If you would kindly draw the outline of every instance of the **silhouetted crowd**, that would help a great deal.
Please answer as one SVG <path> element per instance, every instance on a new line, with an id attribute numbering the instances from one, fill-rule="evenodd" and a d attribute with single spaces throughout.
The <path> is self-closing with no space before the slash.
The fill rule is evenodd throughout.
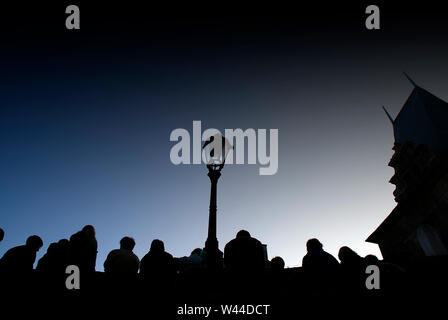
<path id="1" fill-rule="evenodd" d="M 170 253 L 166 252 L 163 241 L 157 239 L 153 240 L 148 253 L 140 260 L 133 251 L 136 243 L 133 238 L 126 236 L 121 239 L 119 248 L 111 251 L 104 262 L 104 274 L 124 276 L 137 276 L 143 279 L 157 280 L 167 279 L 186 274 L 198 274 L 207 270 L 206 257 L 207 253 L 205 249 L 197 248 L 193 250 L 189 256 L 174 258 Z M 307 253 L 303 258 L 301 270 L 307 274 L 307 279 L 313 282 L 313 287 L 318 288 L 330 287 L 342 279 L 345 287 L 355 290 L 361 290 L 365 287 L 366 267 L 370 265 L 376 265 L 388 273 L 399 274 L 405 271 L 399 267 L 385 262 L 372 255 L 363 258 L 347 246 L 340 248 L 338 256 L 340 263 L 335 257 L 323 250 L 323 244 L 317 239 L 311 239 L 306 242 Z M 67 239 L 62 239 L 57 242 L 50 244 L 47 251 L 38 262 L 35 271 L 48 277 L 60 277 L 65 276 L 66 266 L 71 265 L 76 265 L 82 274 L 91 274 L 95 273 L 98 246 L 95 234 L 95 227 L 87 225 Z M 219 263 L 221 269 L 231 273 L 244 275 L 265 273 L 280 274 L 285 271 L 285 263 L 283 259 L 277 256 L 268 261 L 262 243 L 258 240 L 252 237 L 248 231 L 242 230 L 237 233 L 235 238 L 226 244 Z M 42 239 L 35 234 L 26 239 L 26 244 L 9 249 L 0 260 L 0 271 L 2 275 L 21 274 L 32 272 L 37 252 L 43 245 Z M 0 228 L 0 242 L 4 236 L 4 231 Z"/>
<path id="2" fill-rule="evenodd" d="M 306 244 L 307 253 L 302 260 L 302 267 L 286 269 L 284 260 L 278 256 L 268 260 L 264 245 L 245 230 L 239 231 L 234 238 L 225 245 L 217 269 L 207 266 L 207 248 L 196 248 L 187 256 L 176 258 L 166 251 L 163 241 L 156 239 L 152 241 L 148 252 L 141 259 L 133 252 L 136 242 L 132 237 L 126 236 L 119 241 L 120 247 L 109 252 L 104 262 L 104 272 L 95 272 L 98 248 L 94 226 L 87 225 L 67 239 L 62 239 L 49 245 L 47 251 L 38 261 L 34 270 L 36 254 L 43 246 L 43 240 L 37 235 L 29 236 L 24 245 L 9 249 L 0 260 L 0 291 L 6 299 L 2 299 L 3 306 L 19 303 L 20 307 L 34 312 L 29 303 L 42 310 L 81 311 L 94 309 L 115 317 L 117 312 L 123 312 L 127 316 L 140 312 L 150 318 L 158 312 L 164 318 L 185 319 L 177 315 L 180 307 L 224 304 L 255 305 L 266 304 L 271 305 L 269 316 L 273 319 L 288 319 L 305 309 L 315 314 L 323 312 L 333 315 L 336 307 L 342 316 L 355 309 L 351 306 L 362 304 L 369 312 L 380 306 L 396 306 L 399 300 L 407 303 L 424 292 L 437 292 L 448 286 L 446 271 L 448 260 L 441 258 L 426 260 L 425 264 L 415 265 L 406 264 L 406 270 L 395 264 L 379 259 L 373 255 L 362 257 L 349 247 L 343 245 L 338 252 L 339 260 L 325 250 L 323 245 L 317 238 L 309 239 Z M 67 281 L 70 277 L 67 266 L 77 265 L 81 277 L 79 290 L 73 290 L 67 287 Z M 375 265 L 379 269 L 380 290 L 368 288 L 366 282 L 369 276 L 367 268 Z M 0 228 L 0 242 L 5 233 Z"/>
<path id="3" fill-rule="evenodd" d="M 163 241 L 156 239 L 152 241 L 149 252 L 140 260 L 134 252 L 135 242 L 133 238 L 127 236 L 120 239 L 120 248 L 111 251 L 104 262 L 104 269 L 105 273 L 129 274 L 135 274 L 139 273 L 143 276 L 152 275 L 166 275 L 189 271 L 198 268 L 205 268 L 205 257 L 206 253 L 205 249 L 195 248 L 188 257 L 174 258 L 170 253 L 166 252 Z M 65 271 L 67 265 L 77 265 L 82 272 L 95 272 L 98 245 L 96 240 L 94 226 L 86 225 L 83 229 L 73 235 L 69 239 L 62 239 L 49 245 L 48 250 L 37 263 L 36 271 L 48 273 L 60 273 Z M 222 266 L 230 270 L 263 270 L 266 266 L 264 251 L 261 242 L 250 236 L 249 232 L 242 230 L 225 246 L 224 258 L 221 262 Z M 25 245 L 15 247 L 8 250 L 0 260 L 0 268 L 2 272 L 24 272 L 33 270 L 36 254 L 43 245 L 42 239 L 34 234 L 27 239 Z M 284 269 L 284 260 L 277 256 L 274 261 L 275 268 Z M 5 233 L 1 230 L 2 239 Z"/>

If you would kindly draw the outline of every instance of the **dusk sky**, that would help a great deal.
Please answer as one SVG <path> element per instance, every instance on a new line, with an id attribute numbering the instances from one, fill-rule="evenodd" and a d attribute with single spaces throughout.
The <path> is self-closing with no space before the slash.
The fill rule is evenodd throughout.
<path id="1" fill-rule="evenodd" d="M 381 6 L 381 30 L 365 29 L 365 5 L 335 4 L 331 7 L 305 7 L 296 12 L 283 8 L 271 11 L 269 7 L 248 12 L 248 8 L 214 10 L 202 7 L 201 11 L 153 7 L 149 13 L 129 4 L 107 9 L 81 3 L 81 30 L 65 30 L 65 5 L 48 8 L 35 6 L 33 10 L 11 8 L 2 24 L 0 96 L 0 227 L 5 230 L 5 239 L 0 244 L 0 256 L 10 248 L 24 243 L 29 235 L 38 234 L 45 242 L 37 257 L 42 257 L 50 243 L 70 236 L 88 223 L 96 226 L 98 245 L 97 270 L 102 270 L 106 254 L 119 246 L 119 240 L 126 235 L 134 237 L 137 243 L 134 251 L 141 259 L 155 238 L 163 240 L 167 251 L 177 257 L 188 255 L 195 247 L 203 247 L 207 236 L 210 184 L 205 165 L 173 165 L 170 160 L 170 132 L 177 128 L 185 128 L 191 133 L 194 119 L 202 121 L 202 128 L 279 129 L 278 173 L 270 176 L 258 175 L 259 165 L 226 165 L 218 185 L 218 238 L 220 249 L 242 228 L 268 246 L 268 258 L 281 255 L 288 266 L 301 266 L 307 239 L 317 237 L 324 245 L 324 249 L 337 257 L 340 246 L 349 246 L 361 255 L 374 254 L 381 257 L 378 246 L 364 242 L 395 206 L 390 179 L 394 170 L 386 165 L 392 156 L 393 136 L 392 126 L 380 107 L 385 106 L 395 118 L 413 88 L 402 72 L 408 72 L 416 83 L 444 100 L 448 100 L 447 24 L 441 10 L 431 6 L 396 8 Z"/>

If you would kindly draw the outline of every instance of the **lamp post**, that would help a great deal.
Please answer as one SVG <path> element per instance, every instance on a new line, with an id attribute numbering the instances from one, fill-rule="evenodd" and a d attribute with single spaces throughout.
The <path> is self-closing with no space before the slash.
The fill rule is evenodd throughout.
<path id="1" fill-rule="evenodd" d="M 217 233 L 217 184 L 221 175 L 221 171 L 224 167 L 225 161 L 229 151 L 232 147 L 227 139 L 220 134 L 216 134 L 204 143 L 203 148 L 205 151 L 205 158 L 208 171 L 208 176 L 210 179 L 211 187 L 209 213 L 208 236 L 205 245 L 206 253 L 205 260 L 206 264 L 209 269 L 216 269 L 220 267 L 220 262 L 222 259 L 218 246 Z"/>

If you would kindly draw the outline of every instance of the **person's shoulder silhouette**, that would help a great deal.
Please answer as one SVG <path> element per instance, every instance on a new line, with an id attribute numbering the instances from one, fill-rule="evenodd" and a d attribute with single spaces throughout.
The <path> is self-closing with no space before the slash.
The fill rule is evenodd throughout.
<path id="1" fill-rule="evenodd" d="M 339 267 L 339 263 L 336 258 L 327 252 L 323 250 L 323 245 L 318 239 L 314 238 L 309 240 L 308 240 L 306 245 L 307 249 L 307 254 L 303 258 L 302 262 L 302 266 L 305 270 L 322 271 L 336 271 Z"/>
<path id="2" fill-rule="evenodd" d="M 82 230 L 74 234 L 70 237 L 69 252 L 69 260 L 70 264 L 77 265 L 79 268 L 89 272 L 95 271 L 96 260 L 97 254 L 97 242 L 95 234 L 95 228 L 91 225 L 85 225 Z"/>
<path id="3" fill-rule="evenodd" d="M 355 291 L 363 290 L 365 287 L 364 279 L 365 281 L 365 269 L 366 267 L 365 260 L 360 256 L 353 250 L 346 246 L 339 248 L 338 257 L 340 261 L 341 280 L 344 281 L 344 289 L 349 291 L 352 290 L 357 290 Z"/>
<path id="4" fill-rule="evenodd" d="M 196 248 L 191 252 L 190 256 L 187 256 L 175 259 L 177 262 L 177 266 L 180 272 L 188 272 L 200 269 L 203 266 L 204 262 L 202 254 L 203 254 L 203 250 L 200 248 Z"/>
<path id="5" fill-rule="evenodd" d="M 38 235 L 34 235 L 27 238 L 25 245 L 17 246 L 8 250 L 4 255 L 1 260 L 1 264 L 3 271 L 16 273 L 32 271 L 34 263 L 36 258 L 36 254 L 40 249 L 44 245 L 42 240 Z"/>
<path id="6" fill-rule="evenodd" d="M 152 241 L 151 246 L 149 251 L 142 259 L 140 263 L 140 274 L 145 277 L 157 276 L 164 275 L 171 275 L 175 273 L 174 260 L 172 255 L 165 251 L 164 243 L 160 239 L 156 239 Z"/>
<path id="7" fill-rule="evenodd" d="M 51 272 L 53 268 L 54 263 L 54 259 L 57 249 L 57 243 L 52 242 L 49 246 L 46 253 L 39 260 L 37 264 L 36 270 L 46 272 Z"/>
<path id="8" fill-rule="evenodd" d="M 262 243 L 258 240 L 252 237 L 249 232 L 245 230 L 242 230 L 237 233 L 236 238 L 227 243 L 224 250 L 224 263 L 226 268 L 230 270 L 248 270 L 259 271 L 264 269 L 265 261 L 263 247 Z"/>
<path id="9" fill-rule="evenodd" d="M 36 270 L 47 273 L 52 274 L 60 274 L 65 272 L 65 269 L 68 264 L 68 245 L 69 241 L 66 239 L 62 239 L 55 243 L 51 243 L 43 257 L 39 260 L 37 265 Z"/>
<path id="10" fill-rule="evenodd" d="M 355 251 L 350 248 L 346 246 L 344 246 L 340 248 L 338 253 L 338 257 L 341 262 L 341 266 L 349 270 L 356 271 L 361 268 L 363 267 L 364 262 L 362 257 L 358 255 Z"/>
<path id="11" fill-rule="evenodd" d="M 135 246 L 135 241 L 133 238 L 125 236 L 120 241 L 120 248 L 111 251 L 108 255 L 104 263 L 104 268 L 105 272 L 111 273 L 128 274 L 137 274 L 140 262 L 139 258 L 132 252 Z"/>

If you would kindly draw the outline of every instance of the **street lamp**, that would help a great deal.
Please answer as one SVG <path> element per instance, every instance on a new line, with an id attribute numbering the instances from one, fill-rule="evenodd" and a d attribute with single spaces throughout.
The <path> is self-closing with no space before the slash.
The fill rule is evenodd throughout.
<path id="1" fill-rule="evenodd" d="M 228 152 L 233 148 L 227 139 L 220 134 L 216 134 L 206 141 L 203 146 L 205 159 L 211 184 L 210 203 L 209 214 L 208 236 L 205 245 L 205 252 L 206 250 L 205 260 L 206 264 L 209 269 L 217 269 L 220 265 L 220 261 L 222 258 L 218 248 L 217 231 L 217 183 L 223 169 Z"/>

